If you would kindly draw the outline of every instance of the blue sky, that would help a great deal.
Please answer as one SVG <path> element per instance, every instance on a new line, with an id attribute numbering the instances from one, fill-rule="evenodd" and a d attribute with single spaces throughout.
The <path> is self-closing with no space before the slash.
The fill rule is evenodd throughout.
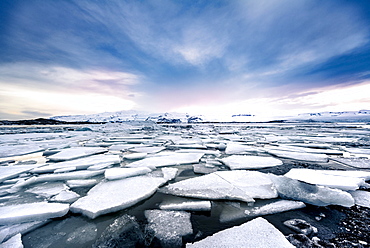
<path id="1" fill-rule="evenodd" d="M 86 114 L 133 109 L 154 112 L 173 111 L 195 113 L 206 113 L 283 115 L 310 112 L 370 109 L 370 3 L 366 1 L 332 0 L 320 1 L 316 0 L 170 1 L 163 0 L 143 1 L 130 1 L 66 0 L 62 1 L 22 0 L 1 0 L 0 5 L 0 119 L 20 119 L 72 114 Z"/>

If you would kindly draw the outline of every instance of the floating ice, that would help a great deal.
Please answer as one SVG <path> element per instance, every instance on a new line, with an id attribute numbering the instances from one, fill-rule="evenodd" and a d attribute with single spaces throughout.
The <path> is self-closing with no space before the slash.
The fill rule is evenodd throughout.
<path id="1" fill-rule="evenodd" d="M 325 154 L 304 153 L 302 152 L 293 152 L 280 150 L 274 149 L 266 149 L 265 147 L 265 150 L 269 153 L 282 158 L 287 158 L 297 160 L 307 161 L 314 162 L 328 162 L 328 156 Z"/>
<path id="2" fill-rule="evenodd" d="M 233 155 L 222 159 L 221 161 L 231 169 L 233 170 L 242 169 L 254 169 L 270 167 L 278 166 L 283 164 L 281 160 L 271 157 L 253 156 Z"/>
<path id="3" fill-rule="evenodd" d="M 24 247 L 22 242 L 21 235 L 22 234 L 17 234 L 11 238 L 7 241 L 1 244 L 0 243 L 0 248 L 22 248 Z"/>
<path id="4" fill-rule="evenodd" d="M 304 220 L 300 219 L 293 219 L 285 221 L 284 220 L 284 225 L 299 233 L 309 236 L 318 232 L 317 228 L 313 226 Z"/>
<path id="5" fill-rule="evenodd" d="M 47 182 L 39 185 L 37 185 L 27 190 L 26 191 L 26 192 L 35 194 L 41 196 L 45 198 L 49 198 L 53 196 L 58 194 L 67 189 L 66 185 L 65 185 L 62 183 L 51 183 Z"/>
<path id="6" fill-rule="evenodd" d="M 370 149 L 362 148 L 345 148 L 345 150 L 351 153 L 360 154 L 366 154 L 370 155 Z"/>
<path id="7" fill-rule="evenodd" d="M 355 200 L 355 204 L 361 206 L 365 207 L 370 208 L 370 192 L 359 190 L 351 192 L 350 193 L 354 199 Z"/>
<path id="8" fill-rule="evenodd" d="M 62 151 L 54 155 L 47 157 L 52 161 L 60 161 L 71 160 L 79 158 L 85 157 L 96 154 L 103 153 L 107 151 L 108 150 L 103 148 L 89 147 L 74 147 L 70 148 L 64 149 Z"/>
<path id="9" fill-rule="evenodd" d="M 55 203 L 39 202 L 34 203 L 30 203 L 0 207 L 0 225 L 8 225 L 21 223 L 35 221 L 40 221 L 52 218 L 64 216 L 69 210 L 69 204 Z"/>
<path id="10" fill-rule="evenodd" d="M 147 155 L 147 153 L 132 153 L 130 154 L 125 154 L 122 156 L 124 159 L 133 160 L 142 159 L 146 157 Z"/>
<path id="11" fill-rule="evenodd" d="M 305 202 L 314 205 L 320 206 L 335 205 L 339 205 L 347 207 L 350 207 L 354 205 L 354 200 L 351 195 L 347 192 L 337 189 L 333 189 L 323 186 L 318 186 L 309 184 L 293 179 L 283 176 L 278 176 L 270 174 L 270 177 L 278 191 L 279 195 L 283 198 L 291 199 Z"/>
<path id="12" fill-rule="evenodd" d="M 141 153 L 145 153 L 152 154 L 157 153 L 167 148 L 163 147 L 136 147 L 134 148 L 130 148 L 129 151 Z"/>
<path id="13" fill-rule="evenodd" d="M 118 211 L 129 207 L 144 199 L 148 198 L 156 191 L 159 186 L 165 182 L 164 178 L 159 178 L 144 176 L 138 176 L 136 177 L 132 177 L 119 180 L 107 181 L 103 181 L 91 189 L 87 194 L 87 196 L 81 198 L 71 205 L 71 211 L 75 213 L 80 213 L 93 219 L 100 215 Z"/>
<path id="14" fill-rule="evenodd" d="M 34 153 L 41 152 L 39 151 L 44 151 L 45 149 L 40 147 L 36 145 L 13 145 L 9 146 L 0 146 L 0 158 L 2 158 L 18 156 Z"/>
<path id="15" fill-rule="evenodd" d="M 212 173 L 217 171 L 219 169 L 216 166 L 208 164 L 195 164 L 194 163 L 193 168 L 194 173 L 205 174 L 207 174 Z"/>
<path id="16" fill-rule="evenodd" d="M 221 171 L 202 176 L 188 179 L 172 184 L 160 189 L 161 192 L 180 196 L 184 196 L 205 199 L 219 199 L 238 200 L 253 203 L 255 198 L 277 198 L 277 192 L 267 174 L 254 171 Z"/>
<path id="17" fill-rule="evenodd" d="M 0 166 L 0 182 L 2 182 L 8 179 L 14 178 L 18 176 L 23 173 L 27 172 L 35 168 L 40 166 L 41 165 L 34 164 L 32 165 L 23 165 L 5 166 Z"/>
<path id="18" fill-rule="evenodd" d="M 370 167 L 370 159 L 364 158 L 330 158 L 333 160 L 344 164 L 353 167 L 358 168 L 369 169 Z"/>
<path id="19" fill-rule="evenodd" d="M 169 181 L 175 178 L 176 178 L 176 177 L 178 173 L 178 168 L 161 168 L 161 170 L 163 174 L 164 179 L 167 181 Z"/>
<path id="20" fill-rule="evenodd" d="M 256 147 L 246 145 L 235 143 L 230 142 L 229 144 L 228 142 L 225 152 L 227 154 L 235 154 L 252 153 L 250 152 L 254 153 L 257 152 L 262 151 L 262 150 Z"/>
<path id="21" fill-rule="evenodd" d="M 72 203 L 78 199 L 79 197 L 80 199 L 80 195 L 72 191 L 68 190 L 63 190 L 57 195 L 51 198 L 50 201 L 60 202 L 65 203 Z"/>
<path id="22" fill-rule="evenodd" d="M 45 166 L 33 169 L 32 172 L 35 173 L 45 173 L 52 172 L 58 169 L 73 167 L 76 167 L 77 170 L 82 170 L 94 165 L 107 164 L 111 165 L 112 164 L 116 164 L 120 162 L 120 160 L 119 155 L 96 155 L 88 157 L 77 159 L 69 161 L 55 163 L 49 164 Z"/>
<path id="23" fill-rule="evenodd" d="M 282 233 L 266 220 L 260 217 L 241 225 L 233 227 L 219 232 L 213 235 L 192 244 L 188 243 L 185 247 L 192 248 L 211 247 L 216 248 L 237 247 L 260 248 L 275 248 L 277 247 L 282 248 L 286 247 L 293 248 L 294 246 L 286 239 Z"/>
<path id="24" fill-rule="evenodd" d="M 107 169 L 105 172 L 105 178 L 109 180 L 114 180 L 126 178 L 141 175 L 146 174 L 152 171 L 152 170 L 147 167 L 138 167 L 136 168 L 115 168 Z"/>
<path id="25" fill-rule="evenodd" d="M 316 170 L 301 168 L 294 168 L 284 175 L 290 178 L 302 181 L 307 183 L 320 185 L 339 189 L 348 191 L 349 190 L 355 190 L 362 186 L 366 186 L 365 180 L 364 178 L 352 177 L 350 172 L 346 175 L 345 171 L 338 172 L 340 175 L 335 175 L 335 173 L 339 171 L 320 170 Z"/>
<path id="26" fill-rule="evenodd" d="M 67 186 L 71 188 L 88 187 L 90 187 L 96 185 L 98 182 L 98 180 L 94 179 L 87 179 L 85 180 L 70 180 L 66 181 Z"/>
<path id="27" fill-rule="evenodd" d="M 184 198 L 180 199 L 165 200 L 158 206 L 162 210 L 174 210 L 193 211 L 210 211 L 211 209 L 211 203 L 210 201 L 206 201 L 187 199 Z"/>
<path id="28" fill-rule="evenodd" d="M 199 150 L 195 149 L 182 149 L 174 151 L 177 153 L 200 153 L 204 154 L 217 156 L 217 157 L 221 155 L 221 152 L 216 150 L 205 150 L 197 149 Z"/>
<path id="29" fill-rule="evenodd" d="M 173 165 L 190 164 L 199 162 L 200 158 L 205 154 L 203 153 L 168 153 L 167 154 L 162 156 L 160 152 L 159 154 L 155 154 L 158 156 L 150 157 L 137 161 L 133 162 L 125 166 L 130 167 L 147 167 L 151 168 L 169 166 Z"/>
<path id="30" fill-rule="evenodd" d="M 224 207 L 220 215 L 220 221 L 221 223 L 233 221 L 240 219 L 244 219 L 248 217 L 254 217 L 266 215 L 274 214 L 287 211 L 303 208 L 307 205 L 300 201 L 282 200 L 278 200 L 269 200 L 268 203 L 257 201 L 253 207 L 231 206 Z"/>
<path id="31" fill-rule="evenodd" d="M 180 211 L 151 210 L 147 210 L 144 212 L 148 222 L 147 228 L 153 231 L 155 236 L 161 241 L 162 247 L 182 247 L 182 236 L 188 235 L 193 233 L 192 226 L 190 220 L 191 214 L 186 212 Z"/>
<path id="32" fill-rule="evenodd" d="M 95 248 L 99 248 L 122 247 L 144 247 L 144 235 L 140 227 L 135 218 L 126 214 L 114 220 L 114 222 L 105 229 L 101 235 L 95 242 L 92 247 Z"/>

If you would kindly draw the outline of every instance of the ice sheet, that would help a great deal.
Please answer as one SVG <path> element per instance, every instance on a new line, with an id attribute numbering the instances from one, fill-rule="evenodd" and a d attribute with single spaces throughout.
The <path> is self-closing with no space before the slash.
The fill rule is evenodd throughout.
<path id="1" fill-rule="evenodd" d="M 281 160 L 271 157 L 253 156 L 233 155 L 222 159 L 221 161 L 231 169 L 233 170 L 242 169 L 256 169 L 270 167 L 278 166 L 283 164 Z"/>
<path id="2" fill-rule="evenodd" d="M 185 247 L 192 248 L 206 248 L 210 247 L 215 248 L 239 247 L 256 248 L 277 248 L 275 247 L 283 248 L 287 247 L 294 248 L 285 237 L 282 233 L 266 220 L 260 217 L 241 225 L 233 227 L 219 232 L 213 235 L 192 244 L 188 243 Z"/>

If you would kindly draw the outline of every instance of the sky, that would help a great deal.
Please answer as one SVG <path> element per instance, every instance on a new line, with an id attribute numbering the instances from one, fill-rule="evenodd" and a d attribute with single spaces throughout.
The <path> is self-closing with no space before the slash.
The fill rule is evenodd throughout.
<path id="1" fill-rule="evenodd" d="M 127 110 L 155 112 L 184 112 L 194 114 L 226 114 L 291 115 L 300 113 L 330 111 L 355 111 L 370 108 L 370 2 L 366 0 L 239 0 L 198 0 L 134 0 L 130 1 L 118 0 L 0 0 L 0 119 L 27 119 L 60 115 L 89 114 Z"/>

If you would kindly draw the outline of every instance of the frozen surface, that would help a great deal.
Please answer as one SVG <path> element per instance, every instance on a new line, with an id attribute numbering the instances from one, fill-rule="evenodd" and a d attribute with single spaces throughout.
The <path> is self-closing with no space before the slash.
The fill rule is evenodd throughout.
<path id="1" fill-rule="evenodd" d="M 51 218 L 60 217 L 65 215 L 69 210 L 69 204 L 40 202 L 35 203 L 31 203 L 15 205 L 11 205 L 2 207 L 0 207 L 0 225 L 8 225 L 21 223 L 35 221 L 42 221 Z"/>
<path id="2" fill-rule="evenodd" d="M 37 173 L 45 173 L 52 172 L 58 169 L 73 167 L 76 167 L 77 170 L 82 170 L 94 165 L 98 165 L 102 164 L 107 165 L 116 164 L 120 162 L 120 160 L 119 155 L 94 155 L 92 156 L 73 160 L 49 164 L 45 166 L 39 167 L 32 170 L 32 172 Z"/>
<path id="3" fill-rule="evenodd" d="M 21 235 L 22 234 L 17 234 L 11 238 L 7 241 L 1 244 L 0 243 L 0 248 L 22 248 L 24 247 L 22 242 Z"/>
<path id="4" fill-rule="evenodd" d="M 348 165 L 352 167 L 364 169 L 369 169 L 370 167 L 370 159 L 364 158 L 331 158 L 332 160 Z"/>
<path id="5" fill-rule="evenodd" d="M 150 154 L 157 153 L 165 149 L 165 147 L 136 147 L 134 148 L 130 148 L 129 151 L 142 153 L 146 153 Z"/>
<path id="6" fill-rule="evenodd" d="M 41 196 L 45 198 L 49 198 L 53 196 L 58 194 L 67 189 L 66 185 L 62 183 L 56 182 L 58 183 L 50 183 L 46 182 L 39 185 L 34 186 L 26 191 L 26 192 L 35 194 L 39 196 Z"/>
<path id="7" fill-rule="evenodd" d="M 287 177 L 298 180 L 308 183 L 330 187 L 348 191 L 357 189 L 361 186 L 365 186 L 366 184 L 364 178 L 352 176 L 350 175 L 354 175 L 354 173 L 343 171 L 316 170 L 300 168 L 294 168 L 284 175 Z"/>
<path id="8" fill-rule="evenodd" d="M 268 176 L 263 173 L 252 171 L 221 171 L 206 175 L 185 180 L 169 185 L 161 189 L 161 192 L 181 196 L 192 197 L 204 199 L 217 199 L 238 200 L 253 203 L 255 198 L 277 198 L 277 192 Z"/>
<path id="9" fill-rule="evenodd" d="M 192 244 L 188 243 L 185 247 L 194 248 L 209 247 L 220 248 L 235 247 L 258 248 L 277 248 L 275 247 L 283 248 L 287 247 L 292 248 L 294 247 L 285 237 L 282 233 L 266 220 L 260 217 L 241 225 L 233 227 L 219 232 L 213 235 Z"/>
<path id="10" fill-rule="evenodd" d="M 71 205 L 71 211 L 75 213 L 81 213 L 86 216 L 93 219 L 101 215 L 121 210 L 129 207 L 150 196 L 155 193 L 158 187 L 166 181 L 162 178 L 157 178 L 145 176 L 136 176 L 138 177 L 125 178 L 125 179 L 109 181 L 103 181 L 91 189 L 86 196 L 81 198 Z"/>
<path id="11" fill-rule="evenodd" d="M 233 155 L 222 159 L 222 162 L 226 165 L 231 169 L 233 170 L 240 169 L 254 169 L 270 167 L 278 166 L 283 164 L 281 160 L 274 158 L 270 157 L 254 156 Z"/>
<path id="12" fill-rule="evenodd" d="M 225 152 L 227 154 L 240 154 L 253 152 L 254 153 L 262 150 L 258 148 L 257 147 L 240 144 L 231 142 L 229 144 L 228 142 Z"/>
<path id="13" fill-rule="evenodd" d="M 64 149 L 62 151 L 54 155 L 47 157 L 52 161 L 60 161 L 71 160 L 79 158 L 85 157 L 96 154 L 103 153 L 107 151 L 108 150 L 103 148 L 89 147 L 74 147 L 70 148 Z"/>
<path id="14" fill-rule="evenodd" d="M 85 180 L 67 180 L 66 183 L 68 186 L 68 187 L 72 188 L 89 187 L 96 185 L 98 182 L 98 180 L 94 179 L 87 179 Z"/>
<path id="15" fill-rule="evenodd" d="M 204 154 L 205 153 L 166 153 L 163 157 L 160 153 L 156 155 L 158 156 L 150 157 L 137 161 L 133 162 L 127 165 L 127 167 L 148 167 L 152 168 L 176 165 L 187 164 L 197 163 Z"/>
<path id="16" fill-rule="evenodd" d="M 36 145 L 20 145 L 6 146 L 2 145 L 1 147 L 0 145 L 0 158 L 4 158 L 8 157 L 19 156 L 37 152 L 44 151 L 45 149 Z"/>
<path id="17" fill-rule="evenodd" d="M 205 174 L 207 174 L 215 172 L 218 170 L 218 167 L 215 166 L 210 164 L 195 164 L 194 163 L 193 168 L 194 173 Z"/>
<path id="18" fill-rule="evenodd" d="M 190 220 L 191 214 L 186 212 L 180 211 L 151 210 L 147 210 L 144 212 L 148 222 L 147 228 L 153 231 L 155 236 L 161 241 L 162 247 L 182 247 L 182 236 L 188 235 L 193 233 L 192 225 Z"/>
<path id="19" fill-rule="evenodd" d="M 365 207 L 370 208 L 370 192 L 366 191 L 358 190 L 356 191 L 350 192 L 355 201 L 355 204 L 361 206 Z"/>
<path id="20" fill-rule="evenodd" d="M 147 167 L 138 167 L 136 168 L 115 168 L 107 169 L 105 172 L 105 178 L 109 180 L 114 180 L 126 178 L 141 175 L 146 174 L 152 171 L 152 170 Z"/>
<path id="21" fill-rule="evenodd" d="M 325 154 L 303 153 L 305 152 L 293 152 L 280 150 L 274 149 L 265 149 L 267 152 L 276 156 L 283 158 L 287 158 L 297 160 L 315 162 L 328 162 L 328 156 Z"/>
<path id="22" fill-rule="evenodd" d="M 65 203 L 72 203 L 78 199 L 79 197 L 80 199 L 80 195 L 72 191 L 66 189 L 66 190 L 61 191 L 59 194 L 51 198 L 50 201 L 60 202 Z"/>
<path id="23" fill-rule="evenodd" d="M 14 178 L 18 176 L 23 173 L 27 172 L 35 168 L 40 166 L 41 165 L 33 164 L 31 165 L 22 165 L 4 166 L 0 166 L 0 182 L 2 182 L 8 179 Z"/>
<path id="24" fill-rule="evenodd" d="M 210 201 L 198 200 L 187 199 L 183 198 L 184 199 L 175 199 L 163 201 L 158 207 L 162 210 L 174 210 L 193 211 L 210 211 L 211 209 L 211 203 Z"/>
<path id="25" fill-rule="evenodd" d="M 314 205 L 320 206 L 335 205 L 339 205 L 347 207 L 350 207 L 354 205 L 354 200 L 352 196 L 347 192 L 337 189 L 333 189 L 323 186 L 318 186 L 309 184 L 302 182 L 283 176 L 278 176 L 270 174 L 270 177 L 278 191 L 279 195 L 284 198 L 296 200 L 305 202 Z"/>
<path id="26" fill-rule="evenodd" d="M 176 178 L 177 175 L 179 170 L 177 169 L 179 168 L 161 168 L 161 170 L 163 174 L 164 179 L 167 181 L 169 181 L 175 178 Z"/>
<path id="27" fill-rule="evenodd" d="M 130 154 L 124 154 L 122 157 L 122 158 L 130 160 L 136 160 L 145 158 L 147 155 L 147 153 L 132 153 Z"/>

